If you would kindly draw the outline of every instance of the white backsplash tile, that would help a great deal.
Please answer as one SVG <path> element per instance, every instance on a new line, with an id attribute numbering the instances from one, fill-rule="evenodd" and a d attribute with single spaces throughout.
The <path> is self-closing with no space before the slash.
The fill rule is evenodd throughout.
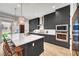
<path id="1" fill-rule="evenodd" d="M 53 35 L 55 35 L 55 29 L 45 29 L 45 33 Z"/>
<path id="2" fill-rule="evenodd" d="M 41 29 L 37 29 L 32 32 L 36 33 L 43 34 L 55 35 L 56 35 L 55 30 L 56 29 L 45 29 L 39 30 Z"/>

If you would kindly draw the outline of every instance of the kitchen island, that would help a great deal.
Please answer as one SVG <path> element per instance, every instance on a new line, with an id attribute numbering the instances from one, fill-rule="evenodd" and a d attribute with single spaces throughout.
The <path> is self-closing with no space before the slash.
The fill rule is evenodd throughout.
<path id="1" fill-rule="evenodd" d="M 44 50 L 44 36 L 37 35 L 31 34 L 27 35 L 21 34 L 13 34 L 12 37 L 12 41 L 17 48 L 19 46 L 23 48 L 23 53 L 22 51 L 23 55 L 24 56 L 37 56 L 41 54 Z"/>

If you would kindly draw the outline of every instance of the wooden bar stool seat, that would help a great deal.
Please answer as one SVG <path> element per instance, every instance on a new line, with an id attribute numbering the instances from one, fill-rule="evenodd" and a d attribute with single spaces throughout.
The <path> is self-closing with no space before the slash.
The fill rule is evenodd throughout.
<path id="1" fill-rule="evenodd" d="M 22 56 L 22 54 L 23 48 L 19 47 L 15 47 L 15 52 L 16 52 L 18 56 Z"/>

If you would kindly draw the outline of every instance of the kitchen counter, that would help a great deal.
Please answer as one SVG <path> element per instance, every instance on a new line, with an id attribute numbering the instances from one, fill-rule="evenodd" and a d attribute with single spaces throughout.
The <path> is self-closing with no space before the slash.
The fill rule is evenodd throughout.
<path id="1" fill-rule="evenodd" d="M 31 34 L 27 35 L 21 34 L 13 34 L 12 37 L 11 41 L 12 39 L 12 41 L 16 47 L 19 46 L 23 48 L 22 54 L 24 55 L 22 56 L 37 56 L 41 54 L 44 50 L 44 36 L 37 35 Z"/>
<path id="2" fill-rule="evenodd" d="M 29 34 L 31 35 L 26 35 L 26 36 L 22 34 L 13 34 L 12 36 L 12 40 L 16 47 L 17 46 L 18 46 L 29 43 L 33 41 L 38 40 L 42 38 L 44 38 L 44 36 L 37 35 Z"/>
<path id="3" fill-rule="evenodd" d="M 31 34 L 37 34 L 48 35 L 55 35 L 55 33 L 39 33 L 31 32 Z"/>

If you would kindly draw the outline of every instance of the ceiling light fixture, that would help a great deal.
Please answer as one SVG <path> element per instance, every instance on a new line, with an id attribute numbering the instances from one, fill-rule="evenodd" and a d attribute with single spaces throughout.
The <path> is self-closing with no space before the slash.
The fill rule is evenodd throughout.
<path id="1" fill-rule="evenodd" d="M 17 7 L 21 7 L 21 4 L 17 4 Z"/>
<path id="2" fill-rule="evenodd" d="M 55 8 L 55 6 L 51 7 L 54 8 Z"/>

